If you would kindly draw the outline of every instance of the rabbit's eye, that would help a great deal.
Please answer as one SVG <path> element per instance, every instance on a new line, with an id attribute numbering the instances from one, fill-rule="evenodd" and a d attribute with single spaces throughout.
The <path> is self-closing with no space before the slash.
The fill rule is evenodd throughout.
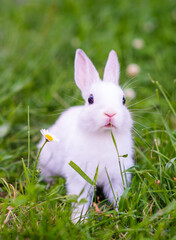
<path id="1" fill-rule="evenodd" d="M 123 102 L 123 106 L 124 105 L 126 101 L 124 96 L 122 101 Z"/>
<path id="2" fill-rule="evenodd" d="M 88 103 L 90 104 L 93 104 L 94 102 L 94 98 L 92 94 L 91 93 L 88 99 Z"/>

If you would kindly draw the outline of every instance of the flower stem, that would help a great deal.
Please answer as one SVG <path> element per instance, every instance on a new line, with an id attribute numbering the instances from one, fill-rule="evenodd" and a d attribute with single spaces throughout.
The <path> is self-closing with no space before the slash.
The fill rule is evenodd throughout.
<path id="1" fill-rule="evenodd" d="M 38 162 L 41 152 L 45 145 L 48 141 L 47 138 L 44 143 L 40 149 L 37 156 L 34 166 L 32 176 L 32 183 L 34 180 L 35 176 Z"/>

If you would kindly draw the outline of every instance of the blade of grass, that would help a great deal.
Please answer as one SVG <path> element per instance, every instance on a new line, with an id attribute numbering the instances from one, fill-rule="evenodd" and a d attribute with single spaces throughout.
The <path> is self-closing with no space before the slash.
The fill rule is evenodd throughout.
<path id="1" fill-rule="evenodd" d="M 106 167 L 105 169 L 108 179 L 111 189 L 111 191 L 112 191 L 115 202 L 115 208 L 117 205 L 117 199 L 114 192 L 110 178 Z"/>
<path id="2" fill-rule="evenodd" d="M 28 116 L 27 114 L 28 118 L 28 161 L 27 166 L 29 169 L 30 157 L 30 119 L 29 108 L 29 104 L 28 107 Z"/>
<path id="3" fill-rule="evenodd" d="M 93 181 L 83 172 L 81 168 L 72 161 L 70 161 L 69 165 L 83 178 L 90 184 L 93 186 L 95 185 L 94 181 Z"/>
<path id="4" fill-rule="evenodd" d="M 173 113 L 176 118 L 176 112 L 172 105 L 165 92 L 163 89 L 163 88 L 159 83 L 158 81 L 154 81 L 150 75 L 149 73 L 148 75 L 149 77 L 152 82 L 152 83 L 156 84 L 160 91 L 164 97 L 170 109 Z"/>
<path id="5" fill-rule="evenodd" d="M 135 147 L 135 151 L 140 154 L 142 158 L 147 162 L 145 163 L 149 163 L 148 164 L 153 171 L 156 172 L 156 170 L 154 166 L 153 167 L 152 163 L 140 149 L 141 148 Z"/>
<path id="6" fill-rule="evenodd" d="M 4 178 L 0 178 L 0 180 L 3 185 L 10 196 L 12 198 L 11 192 L 9 186 L 9 185 Z"/>
<path id="7" fill-rule="evenodd" d="M 176 140 L 169 127 L 167 123 L 161 115 L 162 119 L 162 121 L 166 130 L 167 133 L 169 137 L 173 147 L 175 150 L 176 152 Z"/>
<path id="8" fill-rule="evenodd" d="M 25 176 L 27 183 L 27 185 L 30 181 L 28 174 L 27 168 L 24 162 L 24 159 L 22 157 L 22 162 L 25 175 Z"/>
<path id="9" fill-rule="evenodd" d="M 99 165 L 98 165 L 96 169 L 95 175 L 94 178 L 94 182 L 96 186 L 96 184 L 98 175 Z"/>

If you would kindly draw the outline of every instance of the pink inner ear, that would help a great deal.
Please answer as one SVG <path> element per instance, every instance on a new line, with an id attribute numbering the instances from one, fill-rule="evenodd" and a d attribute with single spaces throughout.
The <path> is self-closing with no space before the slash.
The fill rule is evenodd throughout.
<path id="1" fill-rule="evenodd" d="M 94 82 L 99 81 L 99 75 L 95 68 L 93 64 L 84 52 L 83 50 L 79 49 L 76 51 L 75 62 L 75 82 L 82 92 L 87 90 Z"/>
<path id="2" fill-rule="evenodd" d="M 104 81 L 108 81 L 113 82 L 116 84 L 118 84 L 119 80 L 120 72 L 120 66 L 119 64 L 117 55 L 115 51 L 113 50 L 111 50 L 111 52 L 109 54 L 107 62 L 105 68 L 103 78 Z"/>

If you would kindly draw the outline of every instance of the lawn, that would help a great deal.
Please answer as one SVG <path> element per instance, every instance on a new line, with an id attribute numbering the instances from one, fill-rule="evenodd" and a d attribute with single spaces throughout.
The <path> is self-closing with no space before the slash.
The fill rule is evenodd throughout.
<path id="1" fill-rule="evenodd" d="M 60 0 L 0 0 L 0 239 L 148 239 L 176 239 L 176 143 L 176 7 L 176 0 L 142 0 L 126 1 Z M 70 219 L 71 211 L 71 202 L 77 201 L 75 197 L 67 196 L 64 179 L 58 177 L 54 185 L 46 190 L 46 183 L 42 182 L 38 173 L 33 171 L 37 153 L 36 146 L 41 137 L 40 128 L 47 128 L 53 124 L 63 110 L 75 105 L 83 104 L 80 92 L 74 82 L 74 56 L 77 48 L 82 48 L 91 59 L 102 77 L 109 51 L 113 49 L 117 52 L 121 67 L 120 85 L 134 90 L 135 95 L 134 99 L 127 98 L 127 105 L 132 113 L 134 122 L 135 167 L 131 170 L 133 175 L 131 186 L 126 189 L 120 201 L 118 214 L 101 202 L 101 213 L 92 205 L 88 221 L 82 224 L 73 224 Z M 137 64 L 140 68 L 139 75 L 132 77 L 126 73 L 126 67 L 132 63 Z M 136 39 L 142 40 L 143 46 L 139 48 L 135 46 Z"/>

